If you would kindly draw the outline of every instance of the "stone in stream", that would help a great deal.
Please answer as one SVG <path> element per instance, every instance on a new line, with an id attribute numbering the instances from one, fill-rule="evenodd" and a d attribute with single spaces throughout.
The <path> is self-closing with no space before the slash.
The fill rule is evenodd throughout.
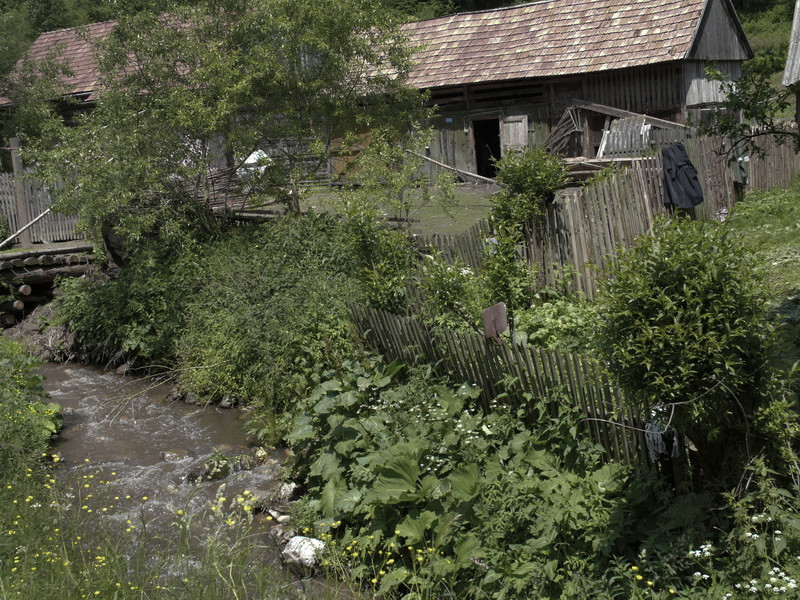
<path id="1" fill-rule="evenodd" d="M 286 564 L 292 566 L 297 566 L 309 569 L 312 569 L 318 565 L 318 557 L 325 547 L 325 543 L 320 540 L 303 536 L 294 536 L 288 542 L 281 555 Z"/>
<path id="2" fill-rule="evenodd" d="M 183 460 L 188 457 L 188 453 L 184 450 L 178 449 L 170 449 L 168 450 L 164 450 L 161 454 L 161 458 L 166 462 L 179 462 Z"/>
<path id="3" fill-rule="evenodd" d="M 293 482 L 285 482 L 273 493 L 273 499 L 278 502 L 291 502 L 297 500 L 300 495 L 300 486 Z"/>
<path id="4" fill-rule="evenodd" d="M 225 478 L 234 473 L 247 470 L 251 470 L 256 467 L 256 460 L 251 456 L 245 454 L 231 457 L 227 456 L 221 452 L 217 452 L 204 461 L 203 465 L 190 470 L 185 479 L 191 483 L 199 483 L 203 481 L 211 481 Z"/>
<path id="5" fill-rule="evenodd" d="M 219 403 L 218 406 L 225 409 L 234 407 L 237 403 L 237 400 L 228 394 L 225 394 L 222 399 Z"/>

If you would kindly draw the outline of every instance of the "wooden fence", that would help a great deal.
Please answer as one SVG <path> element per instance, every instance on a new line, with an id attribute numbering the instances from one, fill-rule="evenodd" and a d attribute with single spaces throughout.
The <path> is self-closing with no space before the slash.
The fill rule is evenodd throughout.
<path id="1" fill-rule="evenodd" d="M 606 180 L 578 188 L 569 188 L 560 192 L 554 202 L 547 206 L 541 224 L 528 232 L 524 250 L 529 262 L 538 269 L 541 283 L 553 286 L 567 270 L 574 274 L 573 286 L 591 298 L 597 293 L 599 271 L 612 260 L 617 247 L 630 245 L 636 237 L 649 231 L 656 215 L 669 213 L 663 203 L 663 171 L 660 155 L 630 159 L 631 166 Z M 697 169 L 705 200 L 693 212 L 697 218 L 724 219 L 733 207 L 742 189 L 735 182 L 733 170 L 737 165 L 728 162 L 720 138 L 696 137 L 683 140 L 689 156 Z M 800 171 L 800 158 L 790 146 L 768 142 L 766 157 L 753 157 L 749 162 L 749 189 L 761 190 L 788 186 Z M 487 224 L 482 222 L 460 236 L 430 236 L 419 240 L 423 247 L 438 247 L 445 256 L 474 268 L 480 267 L 491 232 Z M 671 137 L 664 137 L 662 143 L 668 143 Z"/>
<path id="2" fill-rule="evenodd" d="M 486 220 L 480 220 L 464 233 L 458 234 L 445 234 L 419 235 L 415 236 L 415 244 L 423 251 L 435 250 L 441 252 L 445 259 L 453 262 L 457 262 L 477 269 L 482 265 L 485 255 L 485 249 L 488 239 L 492 237 L 491 227 Z"/>
<path id="3" fill-rule="evenodd" d="M 559 388 L 582 413 L 586 430 L 593 440 L 604 448 L 609 459 L 630 464 L 639 469 L 647 469 L 648 461 L 643 431 L 644 419 L 631 408 L 624 406 L 622 397 L 596 362 L 576 354 L 514 344 L 506 341 L 501 345 L 474 332 L 459 332 L 442 328 L 433 329 L 412 318 L 395 315 L 387 312 L 351 304 L 349 309 L 352 320 L 365 341 L 389 360 L 398 359 L 411 364 L 422 362 L 436 365 L 442 373 L 451 375 L 455 380 L 476 384 L 482 390 L 482 401 L 486 403 L 504 391 L 522 400 L 524 391 L 539 397 L 547 397 Z"/>
<path id="4" fill-rule="evenodd" d="M 51 212 L 30 229 L 31 241 L 37 243 L 41 242 L 48 243 L 83 239 L 83 236 L 75 231 L 78 216 L 67 216 Z M 11 232 L 14 232 L 27 223 L 20 223 L 17 215 L 15 189 L 15 179 L 13 174 L 7 173 L 0 173 L 0 217 L 5 219 Z M 42 213 L 52 205 L 52 199 L 42 185 L 34 180 L 23 179 L 24 198 L 27 203 L 30 220 Z"/>

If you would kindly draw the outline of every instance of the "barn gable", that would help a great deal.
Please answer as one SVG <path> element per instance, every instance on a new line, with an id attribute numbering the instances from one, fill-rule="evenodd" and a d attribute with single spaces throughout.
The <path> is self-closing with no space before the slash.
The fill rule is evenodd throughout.
<path id="1" fill-rule="evenodd" d="M 709 0 L 699 24 L 694 43 L 686 58 L 690 60 L 711 61 L 742 61 L 753 57 L 753 52 L 744 34 L 737 15 L 729 0 Z"/>

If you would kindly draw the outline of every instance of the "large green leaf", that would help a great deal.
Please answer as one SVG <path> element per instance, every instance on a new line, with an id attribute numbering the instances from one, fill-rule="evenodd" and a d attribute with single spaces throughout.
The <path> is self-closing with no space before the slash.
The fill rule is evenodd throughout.
<path id="1" fill-rule="evenodd" d="M 470 463 L 453 471 L 448 478 L 451 484 L 451 491 L 454 497 L 462 501 L 470 501 L 476 496 L 478 491 L 479 471 L 478 465 L 474 463 Z"/>
<path id="2" fill-rule="evenodd" d="M 403 521 L 396 526 L 397 533 L 406 539 L 406 543 L 412 545 L 419 544 L 427 540 L 430 536 L 426 535 L 437 519 L 436 513 L 429 511 L 424 511 L 412 510 Z"/>
<path id="3" fill-rule="evenodd" d="M 330 518 L 336 517 L 339 513 L 338 506 L 340 498 L 347 490 L 346 485 L 343 480 L 337 478 L 328 480 L 323 488 L 320 497 L 320 508 L 324 518 Z"/>
<path id="4" fill-rule="evenodd" d="M 414 495 L 420 473 L 419 460 L 419 452 L 411 453 L 407 451 L 398 454 L 388 460 L 378 472 L 378 476 L 372 490 L 378 502 L 394 503 L 405 500 Z"/>

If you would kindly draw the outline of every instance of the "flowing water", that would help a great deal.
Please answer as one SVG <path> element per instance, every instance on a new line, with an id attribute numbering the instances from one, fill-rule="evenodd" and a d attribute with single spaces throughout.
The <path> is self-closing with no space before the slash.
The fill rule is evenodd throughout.
<path id="1" fill-rule="evenodd" d="M 156 517 L 176 509 L 197 509 L 209 503 L 214 497 L 221 481 L 196 484 L 187 483 L 186 475 L 199 466 L 217 450 L 229 455 L 252 454 L 238 411 L 211 406 L 200 407 L 167 400 L 168 386 L 155 384 L 148 379 L 126 377 L 91 366 L 53 363 L 40 367 L 40 373 L 46 377 L 45 386 L 53 401 L 61 405 L 64 413 L 64 426 L 54 448 L 63 461 L 63 467 L 75 473 L 94 475 L 93 480 L 105 482 L 102 497 L 121 497 L 115 508 L 135 507 L 137 511 L 143 507 L 149 516 Z M 239 472 L 225 479 L 227 496 L 247 489 L 268 492 L 278 485 L 277 471 L 283 459 L 280 451 L 273 451 L 269 459 L 256 469 Z M 122 502 L 128 495 L 131 502 Z"/>
<path id="2" fill-rule="evenodd" d="M 100 517 L 109 531 L 130 531 L 125 524 L 146 523 L 149 531 L 161 534 L 168 531 L 177 514 L 193 515 L 207 509 L 219 494 L 231 499 L 245 490 L 266 497 L 280 482 L 277 473 L 285 457 L 278 451 L 272 451 L 266 461 L 254 469 L 237 472 L 224 479 L 193 484 L 187 481 L 187 474 L 201 467 L 205 459 L 219 451 L 229 456 L 252 453 L 238 410 L 203 407 L 167 400 L 169 386 L 154 384 L 151 379 L 126 377 L 93 366 L 48 363 L 40 367 L 39 372 L 46 377 L 45 386 L 53 401 L 63 406 L 64 426 L 52 449 L 59 457 L 58 477 L 72 489 L 75 507 L 83 511 L 87 519 Z M 256 526 L 260 518 L 262 533 L 269 531 L 265 515 L 257 515 Z"/>
<path id="3" fill-rule="evenodd" d="M 52 401 L 61 405 L 65 424 L 51 451 L 59 457 L 57 476 L 70 491 L 71 510 L 81 510 L 87 526 L 100 522 L 100 529 L 134 537 L 146 526 L 149 538 L 168 542 L 176 520 L 203 513 L 208 516 L 208 507 L 224 495 L 228 501 L 245 491 L 266 498 L 281 482 L 278 474 L 286 456 L 282 450 L 273 450 L 256 468 L 235 472 L 221 480 L 193 484 L 186 480 L 188 474 L 201 468 L 205 460 L 218 451 L 230 456 L 253 454 L 238 411 L 214 406 L 200 407 L 166 399 L 171 388 L 146 378 L 131 378 L 91 366 L 69 363 L 62 364 L 48 363 L 39 368 Z M 250 532 L 258 537 L 266 562 L 278 563 L 277 537 L 278 527 L 267 514 L 258 514 Z M 340 586 L 318 576 L 310 579 L 294 580 L 289 586 L 303 591 L 302 598 L 341 598 Z M 197 519 L 192 526 L 206 527 L 208 520 Z M 197 541 L 203 539 L 203 530 L 195 532 Z"/>

